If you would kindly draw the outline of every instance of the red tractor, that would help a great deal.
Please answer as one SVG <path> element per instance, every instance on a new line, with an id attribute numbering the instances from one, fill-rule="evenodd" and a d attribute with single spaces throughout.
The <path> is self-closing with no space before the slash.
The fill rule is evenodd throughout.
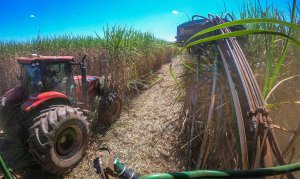
<path id="1" fill-rule="evenodd" d="M 21 139 L 28 148 L 34 160 L 46 171 L 55 174 L 61 174 L 78 164 L 85 153 L 88 144 L 89 134 L 88 122 L 84 112 L 88 110 L 92 106 L 89 102 L 95 101 L 94 99 L 100 99 L 97 111 L 106 114 L 110 121 L 115 121 L 119 116 L 121 111 L 122 103 L 116 93 L 110 92 L 104 88 L 99 77 L 87 75 L 85 57 L 80 60 L 80 62 L 76 62 L 74 56 L 42 56 L 32 55 L 28 57 L 17 58 L 21 68 L 20 84 L 6 93 L 0 99 L 0 117 L 1 127 L 7 135 Z M 73 72 L 76 67 L 80 67 L 81 75 L 73 76 Z"/>

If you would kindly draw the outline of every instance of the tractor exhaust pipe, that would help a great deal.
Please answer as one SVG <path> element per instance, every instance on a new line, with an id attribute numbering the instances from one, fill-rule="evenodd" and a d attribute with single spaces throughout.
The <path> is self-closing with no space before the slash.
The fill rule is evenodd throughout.
<path id="1" fill-rule="evenodd" d="M 86 60 L 86 55 L 84 55 L 81 60 L 80 65 L 81 74 L 82 78 L 82 94 L 84 106 L 87 110 L 88 108 L 88 101 L 89 103 L 88 99 L 87 78 L 87 66 L 86 62 L 85 58 Z"/>

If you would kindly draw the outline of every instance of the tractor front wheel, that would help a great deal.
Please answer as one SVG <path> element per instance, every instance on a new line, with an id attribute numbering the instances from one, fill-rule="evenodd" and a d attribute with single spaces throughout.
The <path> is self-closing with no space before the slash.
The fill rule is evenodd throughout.
<path id="1" fill-rule="evenodd" d="M 80 110 L 67 106 L 61 105 L 63 106 L 53 106 L 41 111 L 38 116 L 34 118 L 33 124 L 29 130 L 29 137 L 28 141 L 29 147 L 30 152 L 37 163 L 46 171 L 50 173 L 57 174 L 61 174 L 74 167 L 78 164 L 85 154 L 88 143 L 88 124 L 86 118 Z"/>
<path id="2" fill-rule="evenodd" d="M 117 121 L 120 116 L 122 108 L 122 101 L 120 97 L 115 93 L 108 93 L 101 97 L 100 104 L 99 103 L 98 113 L 99 119 L 103 120 L 103 121 L 108 123 L 111 124 Z"/>
<path id="3" fill-rule="evenodd" d="M 114 122 L 117 121 L 120 116 L 122 107 L 122 101 L 119 96 L 115 96 L 113 99 L 111 107 L 112 119 Z"/>

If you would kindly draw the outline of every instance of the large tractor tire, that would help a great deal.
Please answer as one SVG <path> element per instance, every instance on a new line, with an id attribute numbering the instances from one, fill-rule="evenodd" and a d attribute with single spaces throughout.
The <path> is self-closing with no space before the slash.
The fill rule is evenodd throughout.
<path id="1" fill-rule="evenodd" d="M 120 97 L 115 93 L 110 93 L 106 94 L 101 98 L 98 110 L 98 115 L 101 120 L 107 123 L 111 124 L 117 121 L 120 116 L 122 108 L 122 101 Z"/>
<path id="2" fill-rule="evenodd" d="M 29 150 L 33 157 L 36 162 L 46 171 L 53 174 L 59 175 L 76 166 L 80 161 L 83 157 L 86 151 L 88 143 L 88 135 L 89 133 L 87 119 L 79 109 L 76 109 L 69 106 L 62 105 L 60 106 L 52 106 L 47 109 L 40 111 L 38 116 L 34 118 L 33 125 L 29 129 L 29 137 L 28 142 L 29 146 Z"/>

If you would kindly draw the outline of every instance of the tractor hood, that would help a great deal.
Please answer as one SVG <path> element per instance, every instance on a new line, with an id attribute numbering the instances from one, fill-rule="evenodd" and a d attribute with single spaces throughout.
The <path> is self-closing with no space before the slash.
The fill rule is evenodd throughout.
<path id="1" fill-rule="evenodd" d="M 94 96 L 97 92 L 97 85 L 99 81 L 99 77 L 95 76 L 93 76 L 87 75 L 88 91 L 88 95 L 90 99 L 93 99 Z M 82 101 L 82 77 L 81 75 L 77 75 L 73 77 L 76 85 L 76 93 L 77 99 L 78 101 Z"/>
<path id="2" fill-rule="evenodd" d="M 87 75 L 87 82 L 90 82 L 88 83 L 95 81 L 97 81 L 98 77 L 97 76 L 93 76 Z M 76 75 L 75 77 L 74 75 L 74 80 L 76 84 L 80 83 L 81 86 L 81 84 L 82 76 L 80 75 Z"/>

